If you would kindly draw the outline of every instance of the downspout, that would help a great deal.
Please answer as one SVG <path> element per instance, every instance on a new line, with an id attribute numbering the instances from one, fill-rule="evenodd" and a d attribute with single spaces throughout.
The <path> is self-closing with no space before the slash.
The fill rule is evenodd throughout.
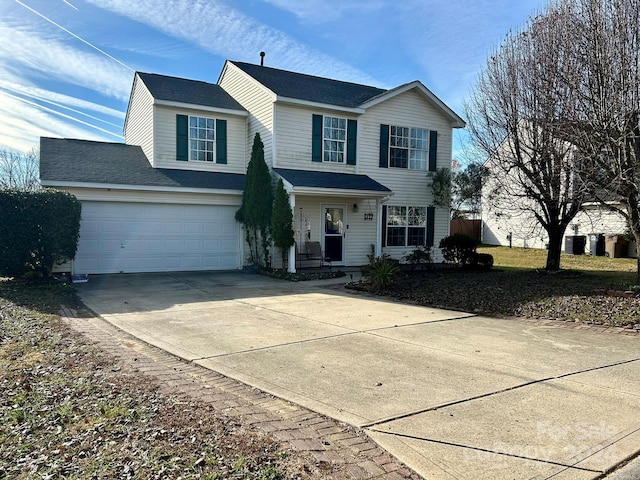
<path id="1" fill-rule="evenodd" d="M 381 243 L 382 235 L 382 212 L 383 204 L 387 202 L 391 198 L 391 194 L 381 199 L 376 199 L 376 236 L 374 246 L 374 256 L 379 258 L 382 254 L 382 247 Z"/>

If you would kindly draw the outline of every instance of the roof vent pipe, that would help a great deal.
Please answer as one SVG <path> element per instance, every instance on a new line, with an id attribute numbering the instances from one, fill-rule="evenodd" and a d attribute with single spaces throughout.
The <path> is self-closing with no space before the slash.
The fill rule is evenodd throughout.
<path id="1" fill-rule="evenodd" d="M 264 59 L 265 55 L 266 55 L 264 51 L 261 51 L 260 54 L 261 60 L 260 65 L 263 66 L 264 66 Z"/>

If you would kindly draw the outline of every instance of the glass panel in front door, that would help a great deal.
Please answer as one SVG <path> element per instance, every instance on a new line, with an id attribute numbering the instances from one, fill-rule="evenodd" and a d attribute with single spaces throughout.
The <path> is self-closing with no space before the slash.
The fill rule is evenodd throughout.
<path id="1" fill-rule="evenodd" d="M 325 225 L 324 232 L 324 255 L 334 261 L 339 262 L 343 260 L 343 245 L 344 227 L 343 218 L 344 209 L 339 207 L 326 207 L 324 210 Z"/>

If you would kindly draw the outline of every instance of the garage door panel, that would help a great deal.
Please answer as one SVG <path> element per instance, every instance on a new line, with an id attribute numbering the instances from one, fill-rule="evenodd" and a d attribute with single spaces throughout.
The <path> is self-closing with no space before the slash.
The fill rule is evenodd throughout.
<path id="1" fill-rule="evenodd" d="M 241 267 L 241 246 L 240 229 L 234 218 L 237 207 L 122 203 L 118 202 L 83 202 L 80 240 L 73 270 L 78 273 L 154 272 L 163 271 L 233 269 Z"/>

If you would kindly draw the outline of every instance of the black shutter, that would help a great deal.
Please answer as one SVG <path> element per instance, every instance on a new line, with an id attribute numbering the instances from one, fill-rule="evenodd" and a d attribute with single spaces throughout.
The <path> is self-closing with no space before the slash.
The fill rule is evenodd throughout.
<path id="1" fill-rule="evenodd" d="M 430 130 L 429 151 L 429 171 L 436 171 L 437 151 L 437 131 Z"/>
<path id="2" fill-rule="evenodd" d="M 382 224 L 382 230 L 381 228 L 382 233 L 381 244 L 382 247 L 386 247 L 386 243 L 387 221 L 387 206 L 383 204 L 382 209 L 382 216 L 381 220 Z"/>
<path id="3" fill-rule="evenodd" d="M 227 120 L 216 120 L 216 163 L 223 164 L 227 163 Z"/>
<path id="4" fill-rule="evenodd" d="M 388 168 L 389 144 L 389 125 L 381 124 L 380 127 L 380 151 L 379 166 L 382 168 Z"/>
<path id="5" fill-rule="evenodd" d="M 357 120 L 347 120 L 347 165 L 356 165 L 356 156 L 357 134 Z"/>
<path id="6" fill-rule="evenodd" d="M 431 206 L 427 208 L 427 223 L 426 228 L 427 226 L 426 237 L 426 246 L 430 247 L 434 247 L 434 238 L 435 216 L 435 207 Z"/>
<path id="7" fill-rule="evenodd" d="M 188 115 L 176 115 L 176 160 L 183 161 L 188 161 L 188 146 L 189 142 L 188 119 Z"/>
<path id="8" fill-rule="evenodd" d="M 322 162 L 322 155 L 323 123 L 323 116 L 314 114 L 312 121 L 312 162 Z"/>

